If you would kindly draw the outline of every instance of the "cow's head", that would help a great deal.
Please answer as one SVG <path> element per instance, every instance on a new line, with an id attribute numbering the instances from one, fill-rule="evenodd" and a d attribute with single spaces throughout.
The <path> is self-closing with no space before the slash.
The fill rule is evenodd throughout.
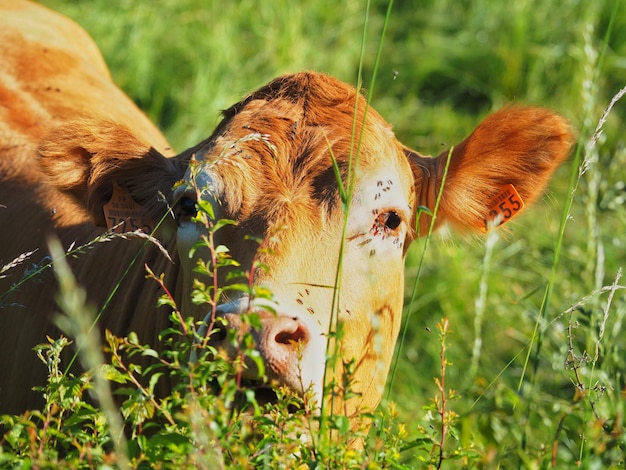
<path id="1" fill-rule="evenodd" d="M 248 268 L 254 258 L 269 269 L 256 271 L 252 282 L 273 292 L 272 305 L 231 293 L 216 310 L 226 320 L 229 328 L 241 328 L 241 313 L 256 311 L 263 326 L 254 335 L 270 380 L 299 391 L 310 386 L 321 397 L 329 331 L 337 319 L 343 328 L 338 346 L 340 362 L 354 361 L 355 390 L 361 397 L 351 401 L 347 411 L 371 410 L 380 400 L 399 328 L 403 301 L 403 258 L 411 241 L 427 232 L 432 219 L 418 207 L 434 210 L 439 192 L 443 188 L 435 225 L 446 223 L 468 230 L 484 230 L 491 219 L 507 218 L 538 197 L 555 168 L 567 157 L 573 140 L 567 121 L 547 110 L 509 108 L 489 117 L 465 140 L 437 158 L 426 158 L 402 145 L 387 124 L 353 88 L 322 74 L 304 73 L 277 78 L 226 111 L 223 120 L 210 138 L 175 158 L 166 159 L 137 139 L 120 124 L 75 124 L 55 132 L 41 147 L 42 163 L 55 184 L 69 192 L 88 207 L 97 223 L 104 224 L 103 208 L 115 186 L 124 187 L 154 220 L 166 213 L 161 193 L 167 195 L 173 210 L 161 233 L 176 231 L 178 255 L 184 271 L 180 300 L 184 312 L 211 321 L 206 308 L 192 305 L 189 298 L 196 259 L 209 256 L 200 249 L 191 259 L 188 253 L 207 229 L 195 219 L 198 197 L 212 204 L 216 218 L 233 219 L 237 224 L 218 232 L 236 260 Z M 256 253 L 257 245 L 250 237 L 262 241 L 266 250 Z M 218 347 L 224 335 L 217 335 L 212 340 Z M 187 184 L 173 184 L 183 177 Z M 332 373 L 341 373 L 341 364 Z"/>

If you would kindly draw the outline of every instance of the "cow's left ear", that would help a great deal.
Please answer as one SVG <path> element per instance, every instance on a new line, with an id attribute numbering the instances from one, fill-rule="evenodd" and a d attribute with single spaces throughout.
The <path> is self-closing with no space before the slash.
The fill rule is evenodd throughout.
<path id="1" fill-rule="evenodd" d="M 575 139 L 571 126 L 565 118 L 549 110 L 536 108 L 508 107 L 487 117 L 468 138 L 436 158 L 426 158 L 409 149 L 404 149 L 413 171 L 417 196 L 417 204 L 433 210 L 448 164 L 436 225 L 448 222 L 461 229 L 480 230 L 484 231 L 507 221 L 533 202 L 543 191 L 556 168 L 568 157 Z M 421 216 L 419 231 L 424 236 L 430 224 L 430 216 Z"/>
<path id="2" fill-rule="evenodd" d="M 100 226 L 106 226 L 103 208 L 112 197 L 114 188 L 119 187 L 127 191 L 135 202 L 143 208 L 147 217 L 158 218 L 166 211 L 165 202 L 158 194 L 168 194 L 174 183 L 182 177 L 181 169 L 175 159 L 168 159 L 153 148 L 140 140 L 124 125 L 106 120 L 85 120 L 67 122 L 52 130 L 41 142 L 39 148 L 39 163 L 49 182 L 57 189 L 69 195 L 90 212 L 95 223 Z"/>

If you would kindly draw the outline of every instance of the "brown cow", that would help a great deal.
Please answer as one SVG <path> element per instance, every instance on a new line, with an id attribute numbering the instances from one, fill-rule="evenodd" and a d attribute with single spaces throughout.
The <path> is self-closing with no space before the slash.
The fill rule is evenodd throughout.
<path id="1" fill-rule="evenodd" d="M 224 119 L 208 139 L 172 159 L 164 156 L 167 144 L 136 107 L 114 86 L 96 48 L 75 24 L 41 7 L 11 0 L 1 2 L 0 37 L 0 123 L 0 265 L 37 248 L 34 257 L 45 257 L 47 236 L 54 234 L 66 246 L 86 243 L 106 231 L 107 218 L 120 220 L 111 207 L 124 197 L 143 212 L 141 220 L 130 218 L 131 225 L 149 225 L 169 214 L 155 234 L 171 254 L 172 263 L 152 246 L 139 252 L 140 241 L 121 239 L 95 246 L 72 264 L 76 275 L 94 303 L 101 307 L 135 256 L 139 256 L 100 319 L 100 326 L 122 336 L 134 330 L 142 342 L 158 344 L 158 333 L 168 326 L 168 310 L 156 307 L 159 287 L 145 277 L 144 264 L 161 274 L 185 315 L 208 320 L 208 308 L 189 301 L 195 263 L 208 254 L 200 249 L 191 259 L 188 252 L 206 231 L 194 218 L 198 197 L 214 205 L 216 217 L 233 219 L 236 225 L 218 232 L 236 260 L 249 269 L 257 247 L 247 236 L 263 240 L 267 249 L 255 255 L 269 269 L 257 271 L 252 284 L 270 289 L 274 296 L 269 304 L 230 294 L 216 310 L 232 328 L 241 328 L 240 314 L 250 310 L 258 313 L 263 327 L 254 333 L 270 383 L 287 385 L 297 392 L 310 386 L 321 397 L 330 314 L 336 310 L 344 332 L 339 348 L 343 360 L 356 360 L 355 389 L 361 396 L 348 402 L 347 413 L 374 408 L 380 400 L 398 332 L 403 299 L 403 259 L 411 240 L 426 233 L 430 217 L 416 218 L 418 205 L 434 209 L 439 191 L 444 187 L 435 225 L 447 224 L 480 231 L 490 219 L 507 219 L 539 196 L 555 168 L 568 156 L 573 139 L 567 121 L 544 109 L 508 108 L 489 117 L 450 153 L 428 159 L 402 145 L 385 122 L 353 88 L 325 75 L 309 72 L 279 77 L 224 112 Z M 55 310 L 53 274 L 46 272 L 3 300 L 0 321 L 0 412 L 17 412 L 38 403 L 31 387 L 44 381 L 45 371 L 30 349 L 55 332 L 50 319 Z M 352 188 L 344 233 L 344 208 L 333 164 L 334 158 L 345 188 Z M 0 283 L 0 295 L 22 276 L 15 268 Z M 340 291 L 334 289 L 341 247 Z M 339 309 L 332 309 L 335 292 Z"/>

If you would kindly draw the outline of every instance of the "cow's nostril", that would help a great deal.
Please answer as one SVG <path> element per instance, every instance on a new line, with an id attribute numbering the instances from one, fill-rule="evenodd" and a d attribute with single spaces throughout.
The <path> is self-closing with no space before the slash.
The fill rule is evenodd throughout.
<path id="1" fill-rule="evenodd" d="M 295 342 L 306 342 L 308 338 L 308 334 L 306 329 L 302 326 L 296 323 L 293 329 L 284 329 L 275 335 L 275 342 L 281 344 L 289 345 Z"/>

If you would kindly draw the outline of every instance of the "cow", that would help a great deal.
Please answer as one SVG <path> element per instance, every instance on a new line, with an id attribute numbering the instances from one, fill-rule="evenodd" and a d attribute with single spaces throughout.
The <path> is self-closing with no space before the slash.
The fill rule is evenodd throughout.
<path id="1" fill-rule="evenodd" d="M 43 7 L 22 1 L 3 0 L 0 28 L 0 266 L 29 253 L 29 264 L 47 258 L 47 240 L 54 235 L 66 249 L 88 243 L 122 223 L 151 232 L 170 256 L 154 245 L 123 236 L 94 246 L 71 263 L 75 275 L 94 305 L 104 308 L 98 327 L 121 336 L 136 332 L 140 342 L 159 346 L 159 333 L 170 326 L 169 309 L 157 306 L 161 286 L 146 277 L 145 265 L 163 276 L 163 286 L 172 294 L 182 313 L 208 325 L 220 317 L 222 332 L 209 340 L 232 355 L 225 331 L 244 329 L 243 314 L 253 311 L 259 318 L 252 335 L 264 364 L 267 383 L 301 393 L 310 388 L 322 404 L 324 384 L 343 372 L 342 364 L 353 362 L 353 394 L 339 408 L 349 416 L 374 409 L 380 401 L 399 330 L 403 303 L 403 262 L 410 242 L 444 225 L 479 234 L 514 216 L 540 196 L 556 168 L 568 157 L 574 138 L 568 120 L 547 109 L 510 106 L 487 117 L 465 140 L 432 159 L 400 143 L 389 125 L 355 88 L 327 75 L 310 71 L 280 76 L 224 111 L 222 120 L 206 140 L 176 155 L 156 128 L 115 85 L 93 41 L 73 22 Z M 58 331 L 54 327 L 56 284 L 49 270 L 12 289 L 31 265 L 24 263 L 5 272 L 0 280 L 0 318 L 0 413 L 16 413 L 39 404 L 40 396 L 31 389 L 45 381 L 45 369 L 31 349 Z M 213 218 L 234 221 L 216 233 L 217 244 L 226 245 L 245 271 L 260 265 L 248 282 L 273 294 L 269 299 L 257 299 L 245 292 L 229 292 L 214 310 L 191 301 L 195 264 L 211 255 L 196 243 L 207 235 L 207 227 L 199 222 L 198 209 L 210 204 Z M 329 333 L 338 323 L 342 328 L 336 346 L 342 362 L 326 372 Z M 109 298 L 122 278 L 120 289 Z"/>

